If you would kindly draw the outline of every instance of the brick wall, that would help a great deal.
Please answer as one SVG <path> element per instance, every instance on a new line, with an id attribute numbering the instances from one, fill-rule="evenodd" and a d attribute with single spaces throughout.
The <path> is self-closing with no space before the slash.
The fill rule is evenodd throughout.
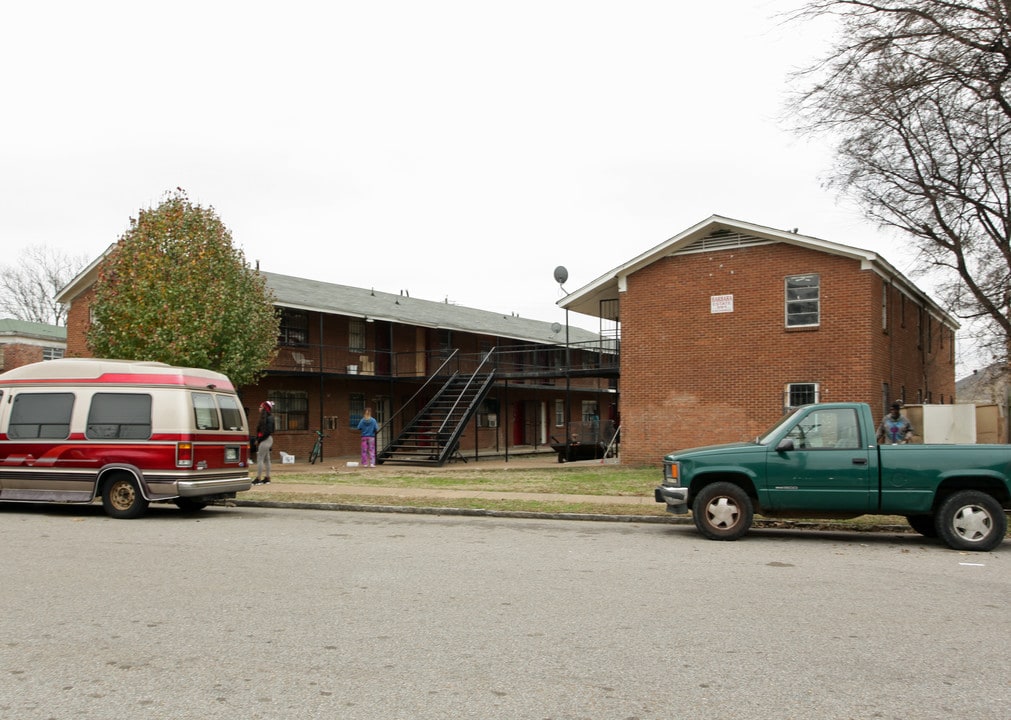
<path id="1" fill-rule="evenodd" d="M 73 299 L 68 307 L 66 324 L 67 336 L 66 357 L 90 357 L 91 354 L 87 346 L 87 334 L 90 324 L 90 308 L 94 295 L 94 288 L 90 287 Z"/>
<path id="2" fill-rule="evenodd" d="M 884 334 L 881 319 L 882 280 L 876 273 L 861 270 L 859 261 L 786 244 L 773 244 L 721 251 L 665 257 L 630 276 L 621 301 L 622 335 L 621 379 L 622 463 L 657 464 L 666 452 L 691 446 L 752 439 L 782 415 L 786 383 L 818 383 L 821 401 L 865 401 L 878 411 L 882 401 L 882 383 L 888 382 L 892 388 L 933 386 L 948 399 L 954 388 L 954 367 L 937 348 L 937 324 L 935 320 L 935 351 L 924 362 L 909 328 Z M 821 323 L 816 329 L 786 329 L 784 314 L 784 283 L 786 276 L 818 272 L 821 286 Z M 733 312 L 711 313 L 710 297 L 733 294 Z M 950 331 L 945 340 L 945 349 L 950 347 Z"/>
<path id="3" fill-rule="evenodd" d="M 43 348 L 40 346 L 16 343 L 11 343 L 2 345 L 2 371 L 6 371 L 43 360 Z"/>

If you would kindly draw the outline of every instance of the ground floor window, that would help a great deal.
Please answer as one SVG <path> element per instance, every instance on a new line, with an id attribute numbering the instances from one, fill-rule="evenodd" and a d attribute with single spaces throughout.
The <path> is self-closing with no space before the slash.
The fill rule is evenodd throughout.
<path id="1" fill-rule="evenodd" d="M 489 398 L 482 402 L 479 407 L 477 417 L 478 427 L 489 428 L 493 428 L 498 427 L 499 404 L 497 399 Z"/>
<path id="2" fill-rule="evenodd" d="M 275 404 L 273 412 L 276 431 L 308 430 L 308 393 L 299 391 L 269 391 L 268 400 Z"/>
<path id="3" fill-rule="evenodd" d="M 799 406 L 819 402 L 819 387 L 818 383 L 790 383 L 786 385 L 784 396 L 784 406 L 786 410 L 790 410 Z"/>
<path id="4" fill-rule="evenodd" d="M 365 394 L 353 393 L 349 397 L 349 421 L 350 427 L 356 429 L 364 414 L 365 404 Z"/>
<path id="5" fill-rule="evenodd" d="M 555 427 L 563 427 L 565 424 L 565 405 L 564 400 L 558 398 L 555 402 Z"/>

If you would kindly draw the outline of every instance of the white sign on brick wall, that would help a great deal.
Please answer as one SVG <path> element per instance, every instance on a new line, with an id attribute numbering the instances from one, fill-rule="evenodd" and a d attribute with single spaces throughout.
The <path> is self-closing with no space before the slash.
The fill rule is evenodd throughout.
<path id="1" fill-rule="evenodd" d="M 719 295 L 711 296 L 710 301 L 712 314 L 719 313 L 729 313 L 734 311 L 734 305 L 733 301 L 734 297 L 731 293 L 726 295 Z"/>

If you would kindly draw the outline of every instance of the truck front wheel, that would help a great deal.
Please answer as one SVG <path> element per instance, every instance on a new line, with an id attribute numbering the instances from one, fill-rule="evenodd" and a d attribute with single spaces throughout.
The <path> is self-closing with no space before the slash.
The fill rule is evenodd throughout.
<path id="1" fill-rule="evenodd" d="M 692 506 L 693 520 L 699 532 L 709 539 L 718 540 L 737 540 L 749 530 L 753 520 L 753 506 L 750 498 L 744 490 L 735 484 L 727 482 L 717 482 L 705 487 L 696 497 Z"/>
<path id="2" fill-rule="evenodd" d="M 957 550 L 988 551 L 993 549 L 1003 542 L 1007 529 L 1007 518 L 999 502 L 989 494 L 973 490 L 963 490 L 952 495 L 943 502 L 937 514 L 937 530 L 940 537 L 949 547 Z"/>

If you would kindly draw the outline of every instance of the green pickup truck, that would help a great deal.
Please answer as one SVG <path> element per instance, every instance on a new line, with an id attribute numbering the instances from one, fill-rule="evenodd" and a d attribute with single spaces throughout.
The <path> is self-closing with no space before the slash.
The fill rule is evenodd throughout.
<path id="1" fill-rule="evenodd" d="M 687 449 L 665 456 L 663 484 L 655 490 L 655 501 L 666 503 L 668 512 L 684 514 L 691 510 L 696 527 L 704 536 L 716 540 L 737 540 L 749 530 L 756 512 L 765 517 L 849 518 L 867 514 L 905 516 L 913 529 L 926 537 L 940 537 L 950 548 L 986 552 L 1003 543 L 1007 529 L 1007 512 L 1011 511 L 1011 445 L 879 445 L 869 405 L 862 403 L 826 403 L 800 407 L 752 442 Z"/>

